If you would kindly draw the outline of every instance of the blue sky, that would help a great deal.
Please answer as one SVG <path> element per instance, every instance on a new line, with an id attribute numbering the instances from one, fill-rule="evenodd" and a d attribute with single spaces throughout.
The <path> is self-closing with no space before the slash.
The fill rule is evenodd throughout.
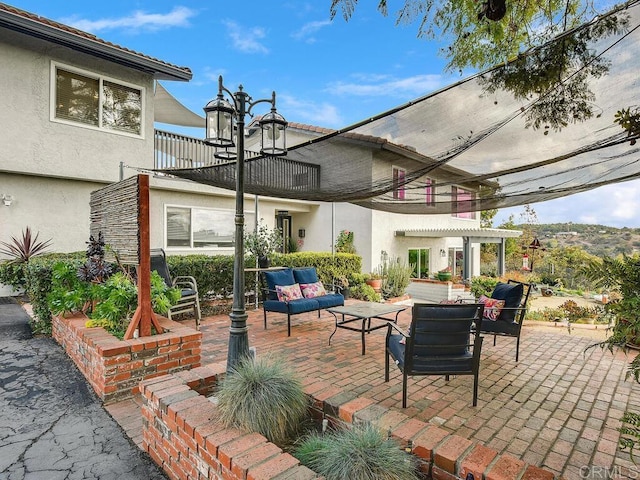
<path id="1" fill-rule="evenodd" d="M 164 82 L 165 87 L 187 107 L 200 114 L 204 105 L 217 94 L 217 77 L 223 74 L 225 86 L 234 92 L 240 83 L 254 99 L 270 97 L 271 91 L 276 90 L 278 111 L 288 120 L 331 128 L 341 128 L 382 112 L 459 80 L 461 74 L 444 72 L 446 61 L 438 53 L 447 43 L 416 38 L 417 24 L 396 26 L 393 15 L 385 18 L 376 10 L 377 0 L 360 1 L 353 18 L 347 23 L 338 15 L 332 22 L 329 18 L 330 0 L 297 1 L 287 0 L 233 2 L 181 0 L 87 2 L 83 1 L 46 2 L 41 0 L 12 0 L 12 5 L 92 33 L 103 39 L 177 65 L 189 67 L 193 73 L 192 82 Z M 553 201 L 532 205 L 541 223 L 571 222 L 578 223 L 599 223 L 612 226 L 640 227 L 640 183 L 630 182 L 603 188 Z M 496 224 L 514 214 L 516 222 L 523 208 L 501 210 L 496 218 Z M 194 130 L 186 133 L 200 138 L 205 133 Z"/>

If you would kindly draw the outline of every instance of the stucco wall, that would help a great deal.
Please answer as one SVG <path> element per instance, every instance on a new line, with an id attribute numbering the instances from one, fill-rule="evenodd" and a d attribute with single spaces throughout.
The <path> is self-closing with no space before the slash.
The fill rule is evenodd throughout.
<path id="1" fill-rule="evenodd" d="M 0 34 L 0 91 L 5 92 L 0 98 L 0 129 L 5 139 L 11 139 L 11 148 L 5 149 L 0 157 L 0 171 L 13 171 L 61 177 L 81 178 L 100 181 L 118 181 L 119 163 L 149 168 L 153 166 L 153 84 L 150 76 L 59 46 L 55 46 L 21 34 L 1 29 Z M 52 60 L 67 66 L 85 70 L 138 86 L 145 89 L 144 134 L 142 139 L 58 122 L 50 120 L 51 98 Z"/>

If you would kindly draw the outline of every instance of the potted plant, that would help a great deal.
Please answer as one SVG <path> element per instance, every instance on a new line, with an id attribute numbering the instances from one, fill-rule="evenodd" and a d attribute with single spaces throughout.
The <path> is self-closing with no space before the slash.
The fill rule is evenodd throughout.
<path id="1" fill-rule="evenodd" d="M 344 275 L 342 275 L 335 279 L 335 285 L 338 290 L 343 296 L 346 299 L 350 298 L 350 291 L 349 287 L 350 283 L 348 278 Z"/>
<path id="2" fill-rule="evenodd" d="M 376 292 L 380 292 L 382 284 L 382 276 L 379 271 L 379 269 L 374 269 L 368 276 L 366 280 L 367 285 L 371 286 Z"/>
<path id="3" fill-rule="evenodd" d="M 261 220 L 256 230 L 249 232 L 245 232 L 244 239 L 245 250 L 256 257 L 260 268 L 268 268 L 270 265 L 270 255 L 276 251 L 282 249 L 283 241 L 281 230 L 277 228 L 273 229 L 269 229 Z"/>
<path id="4" fill-rule="evenodd" d="M 452 268 L 449 266 L 437 272 L 437 276 L 438 280 L 443 281 L 450 281 L 452 278 Z"/>

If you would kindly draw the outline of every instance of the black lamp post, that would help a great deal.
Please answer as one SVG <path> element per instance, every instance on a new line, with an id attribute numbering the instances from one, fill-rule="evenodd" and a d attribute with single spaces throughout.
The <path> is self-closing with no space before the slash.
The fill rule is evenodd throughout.
<path id="1" fill-rule="evenodd" d="M 251 110 L 256 104 L 267 102 L 271 104 L 271 111 L 263 116 L 259 123 L 262 133 L 260 154 L 286 156 L 286 147 L 285 136 L 287 124 L 286 120 L 276 112 L 276 96 L 274 91 L 271 98 L 253 101 L 240 84 L 238 92 L 233 93 L 223 86 L 222 76 L 219 76 L 219 91 L 217 97 L 204 107 L 206 118 L 206 135 L 205 142 L 218 148 L 217 157 L 231 160 L 236 159 L 235 231 L 234 240 L 233 304 L 230 316 L 231 323 L 228 349 L 227 372 L 232 371 L 239 361 L 249 356 L 247 317 L 245 306 L 244 245 L 244 138 L 245 116 L 251 114 Z M 230 97 L 231 102 L 224 99 L 224 92 Z"/>

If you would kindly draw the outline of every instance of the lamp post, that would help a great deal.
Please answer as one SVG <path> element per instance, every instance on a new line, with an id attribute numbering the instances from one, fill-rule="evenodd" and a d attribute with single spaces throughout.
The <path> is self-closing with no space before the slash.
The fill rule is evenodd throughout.
<path id="1" fill-rule="evenodd" d="M 220 75 L 218 96 L 204 107 L 206 118 L 206 135 L 205 142 L 217 148 L 216 157 L 231 160 L 236 159 L 235 231 L 234 239 L 233 303 L 230 315 L 231 320 L 227 363 L 227 372 L 232 372 L 239 361 L 249 356 L 249 344 L 244 292 L 245 288 L 244 261 L 244 166 L 245 153 L 244 146 L 245 115 L 250 115 L 253 107 L 259 103 L 271 103 L 271 111 L 263 116 L 259 122 L 261 130 L 261 154 L 282 156 L 287 154 L 285 136 L 287 123 L 283 117 L 276 112 L 276 96 L 274 91 L 271 98 L 253 101 L 240 84 L 237 92 L 233 93 L 223 86 L 223 79 Z M 231 101 L 225 99 L 226 92 Z"/>

